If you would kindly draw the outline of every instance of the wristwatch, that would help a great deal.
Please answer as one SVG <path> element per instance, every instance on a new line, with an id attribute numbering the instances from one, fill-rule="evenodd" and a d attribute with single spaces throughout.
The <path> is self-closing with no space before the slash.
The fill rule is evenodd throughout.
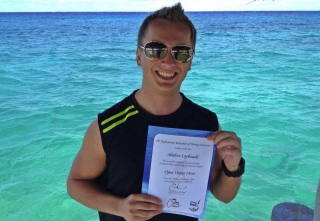
<path id="1" fill-rule="evenodd" d="M 222 170 L 225 174 L 225 175 L 229 177 L 233 177 L 236 178 L 241 176 L 245 171 L 245 162 L 244 158 L 241 157 L 241 159 L 238 166 L 238 170 L 233 172 L 229 171 L 226 167 L 225 162 L 224 164 L 224 160 L 223 159 L 221 163 L 222 165 Z"/>

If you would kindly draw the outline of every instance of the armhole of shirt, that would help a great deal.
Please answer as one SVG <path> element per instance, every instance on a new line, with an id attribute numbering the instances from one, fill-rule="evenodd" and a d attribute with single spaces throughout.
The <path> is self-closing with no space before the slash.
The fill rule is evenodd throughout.
<path id="1" fill-rule="evenodd" d="M 98 124 L 101 138 L 102 146 L 105 153 L 106 153 L 106 145 L 104 137 L 103 129 L 101 124 L 102 118 L 101 118 L 103 113 L 99 113 L 98 116 Z"/>

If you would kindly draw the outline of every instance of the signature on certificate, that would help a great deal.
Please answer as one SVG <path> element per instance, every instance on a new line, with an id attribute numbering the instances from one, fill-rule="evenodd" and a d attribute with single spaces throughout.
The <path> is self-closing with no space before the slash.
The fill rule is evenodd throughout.
<path id="1" fill-rule="evenodd" d="M 177 190 L 184 189 L 188 188 L 184 185 L 179 183 L 173 183 L 173 184 L 169 186 L 169 190 L 172 191 Z"/>

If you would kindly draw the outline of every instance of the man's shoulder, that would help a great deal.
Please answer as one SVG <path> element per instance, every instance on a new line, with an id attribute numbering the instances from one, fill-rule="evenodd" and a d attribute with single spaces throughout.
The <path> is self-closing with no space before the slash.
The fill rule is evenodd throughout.
<path id="1" fill-rule="evenodd" d="M 218 130 L 219 125 L 218 118 L 215 112 L 214 112 L 209 109 L 194 102 L 187 98 L 185 98 L 183 112 L 186 119 L 185 120 L 188 125 L 192 125 L 193 129 L 206 130 L 214 131 Z"/>
<path id="2" fill-rule="evenodd" d="M 198 114 L 208 115 L 211 116 L 216 117 L 216 113 L 211 110 L 210 109 L 198 104 L 194 102 L 188 98 L 184 96 L 184 100 L 185 100 L 184 102 L 187 108 L 191 111 Z"/>
<path id="3" fill-rule="evenodd" d="M 135 107 L 132 99 L 133 93 L 131 94 L 119 101 L 98 114 L 98 122 L 100 122 L 112 116 L 116 117 L 118 115 L 124 114 L 132 111 Z"/>

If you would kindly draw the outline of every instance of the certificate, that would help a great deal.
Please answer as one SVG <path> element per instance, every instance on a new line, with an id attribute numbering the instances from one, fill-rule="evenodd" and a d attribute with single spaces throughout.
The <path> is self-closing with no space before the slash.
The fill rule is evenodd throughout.
<path id="1" fill-rule="evenodd" d="M 215 154 L 215 148 L 213 142 L 206 140 L 206 136 L 213 132 L 206 131 L 179 129 L 149 126 L 146 151 L 142 189 L 142 193 L 150 194 L 156 196 L 161 199 L 164 207 L 163 212 L 179 214 L 200 218 L 203 218 L 205 210 L 209 189 L 209 184 L 211 172 Z"/>

